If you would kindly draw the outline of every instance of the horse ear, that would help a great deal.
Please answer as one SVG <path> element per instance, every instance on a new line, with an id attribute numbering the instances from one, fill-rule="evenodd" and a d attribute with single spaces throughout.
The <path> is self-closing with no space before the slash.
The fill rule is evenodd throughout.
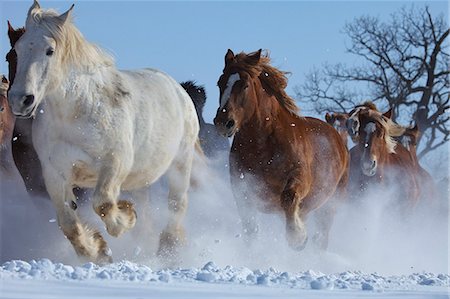
<path id="1" fill-rule="evenodd" d="M 32 5 L 29 9 L 28 12 L 28 16 L 30 16 L 33 10 L 42 8 L 40 6 L 40 5 L 37 0 L 34 0 L 34 1 Z"/>
<path id="2" fill-rule="evenodd" d="M 7 21 L 8 27 L 8 36 L 10 40 L 10 41 L 14 39 L 15 31 L 15 30 L 12 26 L 9 20 Z"/>
<path id="3" fill-rule="evenodd" d="M 73 3 L 70 8 L 64 13 L 57 17 L 59 21 L 63 24 L 65 23 L 71 14 L 72 9 L 73 11 L 74 5 Z"/>
<path id="4" fill-rule="evenodd" d="M 9 34 L 15 31 L 15 30 L 12 26 L 9 20 L 7 20 L 8 30 L 8 34 Z"/>
<path id="5" fill-rule="evenodd" d="M 248 54 L 247 57 L 248 62 L 252 65 L 256 65 L 259 61 L 261 57 L 262 49 L 259 49 L 258 51 Z"/>
<path id="6" fill-rule="evenodd" d="M 330 123 L 331 119 L 331 115 L 327 112 L 325 115 L 325 120 L 326 118 L 327 123 Z"/>
<path id="7" fill-rule="evenodd" d="M 383 116 L 389 119 L 393 118 L 392 117 L 392 108 L 390 109 L 386 112 L 383 114 Z"/>
<path id="8" fill-rule="evenodd" d="M 229 48 L 225 56 L 225 65 L 226 65 L 234 60 L 235 55 L 234 54 L 232 50 L 230 49 Z"/>

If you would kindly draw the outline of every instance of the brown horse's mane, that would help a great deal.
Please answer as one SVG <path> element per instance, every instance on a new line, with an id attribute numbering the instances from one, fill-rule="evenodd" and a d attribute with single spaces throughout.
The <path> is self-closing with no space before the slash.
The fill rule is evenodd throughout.
<path id="1" fill-rule="evenodd" d="M 379 111 L 376 106 L 372 101 L 368 100 L 366 101 L 361 104 L 356 106 L 355 108 L 362 107 L 366 107 L 370 109 L 375 111 Z"/>
<path id="2" fill-rule="evenodd" d="M 405 132 L 406 128 L 394 122 L 390 119 L 375 111 L 369 111 L 362 114 L 366 114 L 380 124 L 385 132 L 384 139 L 386 143 L 387 147 L 389 153 L 395 153 L 395 149 L 397 145 L 397 142 L 394 137 L 402 136 Z"/>
<path id="3" fill-rule="evenodd" d="M 247 54 L 242 52 L 235 56 L 234 62 L 229 67 L 242 70 L 248 72 L 253 77 L 258 77 L 260 80 L 265 90 L 269 95 L 273 95 L 281 105 L 291 113 L 297 115 L 300 111 L 298 106 L 296 105 L 295 100 L 288 95 L 285 90 L 288 80 L 286 76 L 289 72 L 281 71 L 270 65 L 270 59 L 268 53 L 263 54 L 255 64 L 255 60 L 249 57 L 256 53 Z"/>

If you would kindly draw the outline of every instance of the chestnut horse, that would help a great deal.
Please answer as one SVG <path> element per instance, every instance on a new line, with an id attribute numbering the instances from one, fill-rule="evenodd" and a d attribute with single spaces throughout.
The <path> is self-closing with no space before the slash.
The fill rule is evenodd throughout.
<path id="1" fill-rule="evenodd" d="M 33 118 L 28 119 L 18 118 L 15 122 L 13 135 L 12 152 L 15 164 L 24 182 L 27 192 L 31 195 L 49 198 L 42 175 L 42 171 L 39 159 L 32 143 L 32 126 Z M 25 28 L 14 29 L 8 20 L 8 34 L 10 41 L 11 49 L 6 56 L 9 68 L 9 75 L 10 87 L 13 84 L 15 77 L 17 65 L 17 56 L 14 48 L 15 44 L 24 33 L 25 32 Z"/>
<path id="2" fill-rule="evenodd" d="M 241 53 L 236 55 L 229 49 L 225 57 L 225 66 L 218 82 L 220 93 L 220 104 L 214 122 L 220 132 L 226 136 L 234 136 L 230 154 L 230 173 L 233 192 L 246 236 L 250 239 L 259 230 L 254 218 L 257 207 L 262 212 L 284 211 L 286 222 L 286 235 L 288 243 L 293 249 L 300 250 L 306 245 L 307 233 L 305 226 L 305 219 L 310 212 L 323 206 L 318 212 L 319 218 L 319 247 L 327 248 L 328 233 L 333 219 L 335 207 L 331 203 L 324 205 L 333 195 L 343 196 L 346 188 L 348 171 L 348 152 L 338 133 L 328 124 L 318 119 L 299 116 L 297 107 L 294 100 L 286 94 L 287 79 L 285 73 L 271 66 L 269 57 L 261 54 L 261 50 L 249 54 Z"/>
<path id="3" fill-rule="evenodd" d="M 401 211 L 406 212 L 411 211 L 418 201 L 420 193 L 420 173 L 418 165 L 406 148 L 395 140 L 394 136 L 399 136 L 403 134 L 406 129 L 390 121 L 391 111 L 383 114 L 373 110 L 364 110 L 359 113 L 359 140 L 356 146 L 360 159 L 360 167 L 363 180 L 369 180 L 369 184 L 381 190 L 394 190 L 395 200 L 400 204 Z M 396 134 L 391 134 L 391 132 L 396 132 Z"/>
<path id="4" fill-rule="evenodd" d="M 11 178 L 14 176 L 15 168 L 12 155 L 11 148 L 11 142 L 13 133 L 14 123 L 15 118 L 10 109 L 7 98 L 7 91 L 9 87 L 9 83 L 5 76 L 2 76 L 0 87 L 0 172 L 2 179 Z"/>
<path id="5" fill-rule="evenodd" d="M 347 145 L 348 133 L 347 125 L 346 125 L 348 118 L 348 114 L 346 113 L 342 113 L 334 112 L 330 113 L 326 112 L 325 118 L 326 122 L 333 126 L 336 129 L 344 143 L 345 144 Z"/>
<path id="6" fill-rule="evenodd" d="M 206 100 L 206 94 L 204 88 L 195 84 L 195 82 L 191 81 L 181 82 L 180 84 L 188 93 L 192 99 L 196 110 L 200 126 L 199 139 L 201 147 L 204 153 L 208 158 L 213 159 L 218 158 L 224 153 L 229 152 L 230 146 L 228 138 L 223 136 L 218 133 L 214 125 L 209 123 L 206 123 L 203 117 L 203 110 Z"/>

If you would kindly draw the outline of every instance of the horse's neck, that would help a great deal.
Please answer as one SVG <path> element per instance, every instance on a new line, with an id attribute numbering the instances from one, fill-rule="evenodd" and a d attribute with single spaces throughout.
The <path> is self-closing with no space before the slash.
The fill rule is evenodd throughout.
<path id="1" fill-rule="evenodd" d="M 268 141 L 274 142 L 273 138 L 276 137 L 276 132 L 282 127 L 289 123 L 292 116 L 285 108 L 281 106 L 274 96 L 270 96 L 261 88 L 256 91 L 257 98 L 256 109 L 252 116 L 250 117 L 245 126 L 241 128 L 242 133 L 241 136 L 246 136 L 244 139 L 250 138 L 251 142 L 255 142 L 254 145 L 257 146 L 265 147 Z M 245 139 L 243 142 L 247 142 Z"/>
<path id="2" fill-rule="evenodd" d="M 52 112 L 52 116 L 58 118 L 65 118 L 73 116 L 73 112 L 77 109 L 83 108 L 89 110 L 90 106 L 98 105 L 103 94 L 106 97 L 105 91 L 114 84 L 113 79 L 118 71 L 110 67 L 99 67 L 99 68 L 88 73 L 82 71 L 72 70 L 68 72 L 64 79 L 60 82 L 59 87 L 53 89 L 46 97 L 43 110 Z M 102 105 L 107 103 L 102 103 Z"/>

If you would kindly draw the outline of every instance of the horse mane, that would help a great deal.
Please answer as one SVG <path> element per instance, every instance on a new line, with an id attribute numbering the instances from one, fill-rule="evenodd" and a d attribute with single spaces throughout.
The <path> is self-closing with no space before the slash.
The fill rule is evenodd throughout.
<path id="1" fill-rule="evenodd" d="M 205 90 L 203 86 L 196 85 L 196 81 L 186 81 L 179 84 L 186 90 L 186 91 L 190 96 L 194 104 L 197 111 L 201 114 L 203 111 L 204 106 L 206 101 L 206 94 Z"/>
<path id="2" fill-rule="evenodd" d="M 384 116 L 380 113 L 376 111 L 369 111 L 369 116 L 371 117 L 379 123 L 385 131 L 384 138 L 387 148 L 389 153 L 395 153 L 395 149 L 397 145 L 396 137 L 402 136 L 406 132 L 406 128 L 394 122 L 390 119 Z"/>
<path id="3" fill-rule="evenodd" d="M 363 103 L 356 106 L 355 108 L 364 107 L 366 107 L 370 109 L 375 111 L 379 111 L 376 106 L 372 101 L 369 100 L 364 102 Z"/>
<path id="4" fill-rule="evenodd" d="M 72 66 L 81 69 L 85 68 L 89 69 L 98 67 L 99 65 L 108 66 L 114 65 L 114 60 L 111 55 L 110 55 L 94 44 L 88 42 L 74 24 L 71 16 L 69 15 L 67 19 L 63 24 L 58 17 L 60 15 L 55 11 L 51 9 L 47 10 L 39 9 L 33 9 L 28 16 L 26 23 L 26 28 L 31 25 L 39 25 L 45 28 L 55 40 L 57 45 L 63 50 L 55 52 L 61 57 L 62 67 Z"/>
<path id="5" fill-rule="evenodd" d="M 257 76 L 260 80 L 265 91 L 276 98 L 278 102 L 292 114 L 296 115 L 299 113 L 299 109 L 294 100 L 287 94 L 285 90 L 288 80 L 286 76 L 289 72 L 281 71 L 270 65 L 270 59 L 268 53 L 262 55 L 257 63 L 253 60 L 247 58 L 254 53 L 247 54 L 242 52 L 235 56 L 235 61 L 230 67 L 241 69 L 256 77 Z"/>

